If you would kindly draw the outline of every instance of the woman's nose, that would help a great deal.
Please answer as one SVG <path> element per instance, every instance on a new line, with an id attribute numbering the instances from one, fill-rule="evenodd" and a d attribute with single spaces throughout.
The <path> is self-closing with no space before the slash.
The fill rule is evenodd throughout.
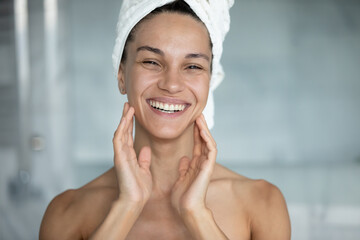
<path id="1" fill-rule="evenodd" d="M 180 73 L 178 71 L 169 69 L 162 75 L 161 79 L 159 79 L 158 83 L 158 87 L 161 89 L 173 94 L 174 93 L 181 92 L 184 88 L 184 80 Z"/>

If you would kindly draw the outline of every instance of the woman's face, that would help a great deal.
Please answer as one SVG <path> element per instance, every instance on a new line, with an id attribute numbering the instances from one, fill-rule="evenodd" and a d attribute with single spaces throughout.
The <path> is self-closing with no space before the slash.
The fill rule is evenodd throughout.
<path id="1" fill-rule="evenodd" d="M 212 56 L 209 37 L 206 27 L 200 22 L 190 16 L 174 13 L 161 13 L 140 24 L 136 31 L 134 40 L 128 44 L 126 62 L 121 64 L 119 72 L 119 86 L 125 89 L 130 105 L 134 107 L 136 120 L 141 126 L 153 135 L 160 138 L 175 138 L 181 135 L 188 126 L 192 124 L 202 112 L 206 104 L 209 90 L 211 60 Z"/>

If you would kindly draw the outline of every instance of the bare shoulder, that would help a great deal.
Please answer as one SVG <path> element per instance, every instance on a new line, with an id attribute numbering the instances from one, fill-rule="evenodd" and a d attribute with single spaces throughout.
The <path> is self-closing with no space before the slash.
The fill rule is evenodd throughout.
<path id="1" fill-rule="evenodd" d="M 50 203 L 44 215 L 40 228 L 39 239 L 86 239 L 91 232 L 93 231 L 106 215 L 111 206 L 112 201 L 117 197 L 117 189 L 110 184 L 106 184 L 106 180 L 108 173 L 105 174 L 86 185 L 78 189 L 73 189 L 65 191 L 54 198 Z"/>
<path id="2" fill-rule="evenodd" d="M 290 221 L 286 203 L 283 195 L 278 187 L 264 180 L 252 180 L 247 184 L 248 186 L 246 191 L 248 194 L 246 198 L 249 205 L 249 210 L 251 225 L 251 230 L 253 239 L 263 239 L 265 238 L 271 240 L 289 240 L 291 233 Z M 236 191 L 241 192 L 241 185 L 239 184 Z"/>
<path id="3" fill-rule="evenodd" d="M 218 184 L 232 192 L 232 194 L 243 201 L 247 201 L 259 204 L 284 205 L 285 203 L 284 197 L 278 187 L 267 181 L 262 179 L 252 179 L 239 174 L 221 165 L 217 164 L 213 175 L 212 182 L 214 184 Z"/>
<path id="4" fill-rule="evenodd" d="M 39 238 L 40 239 L 62 238 L 67 239 L 73 238 L 74 239 L 81 239 L 81 233 L 77 231 L 77 227 L 76 220 L 72 217 L 77 214 L 71 210 L 74 202 L 78 195 L 79 195 L 78 190 L 67 190 L 54 198 L 50 203 L 43 217 L 40 229 Z"/>
<path id="5" fill-rule="evenodd" d="M 218 164 L 215 169 L 213 179 L 212 181 L 217 192 L 222 191 L 222 194 L 233 199 L 227 206 L 232 206 L 232 211 L 237 212 L 236 207 L 242 210 L 238 213 L 247 218 L 248 228 L 251 233 L 252 239 L 270 239 L 286 240 L 290 239 L 290 221 L 285 200 L 279 188 L 265 180 L 257 180 L 251 179 L 236 173 Z"/>

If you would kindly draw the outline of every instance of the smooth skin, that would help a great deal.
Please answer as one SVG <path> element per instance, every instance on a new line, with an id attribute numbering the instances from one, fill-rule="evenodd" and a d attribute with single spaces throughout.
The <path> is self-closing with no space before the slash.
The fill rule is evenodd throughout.
<path id="1" fill-rule="evenodd" d="M 114 158 L 114 167 L 105 173 L 81 188 L 64 192 L 52 200 L 44 216 L 40 231 L 40 239 L 189 239 L 290 240 L 290 222 L 285 200 L 278 188 L 263 180 L 252 180 L 231 171 L 216 163 L 217 149 L 216 144 L 201 113 L 206 104 L 210 78 L 211 50 L 208 43 L 209 37 L 205 26 L 191 17 L 173 13 L 161 13 L 140 25 L 133 42 L 129 44 L 127 61 L 120 66 L 118 79 L 121 92 L 127 95 L 129 102 L 124 104 L 122 117 L 113 138 Z M 179 101 L 187 103 L 187 109 L 173 119 L 151 109 L 147 100 L 155 98 L 165 101 Z M 132 135 L 135 127 L 135 139 Z"/>

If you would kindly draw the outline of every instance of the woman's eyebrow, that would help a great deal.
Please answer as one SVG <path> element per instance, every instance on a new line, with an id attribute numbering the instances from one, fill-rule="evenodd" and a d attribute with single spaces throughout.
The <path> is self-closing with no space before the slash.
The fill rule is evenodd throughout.
<path id="1" fill-rule="evenodd" d="M 157 48 L 152 47 L 148 46 L 144 45 L 146 46 L 142 46 L 138 48 L 137 47 L 137 52 L 142 51 L 149 51 L 159 55 L 163 56 L 165 55 L 163 51 Z"/>
<path id="2" fill-rule="evenodd" d="M 142 51 L 149 51 L 162 56 L 165 56 L 165 53 L 161 50 L 157 48 L 152 47 L 145 45 L 146 46 L 141 46 L 137 48 L 137 52 Z M 202 58 L 208 61 L 210 61 L 210 59 L 206 54 L 200 53 L 190 53 L 185 56 L 185 58 Z"/>
<path id="3" fill-rule="evenodd" d="M 190 53 L 192 54 L 188 54 L 184 57 L 187 58 L 202 58 L 208 61 L 210 61 L 210 59 L 206 54 L 198 53 Z"/>

